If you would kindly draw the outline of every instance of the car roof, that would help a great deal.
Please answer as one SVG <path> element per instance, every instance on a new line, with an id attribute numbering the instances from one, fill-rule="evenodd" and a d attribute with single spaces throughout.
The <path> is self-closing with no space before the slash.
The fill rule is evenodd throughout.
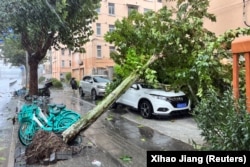
<path id="1" fill-rule="evenodd" d="M 96 74 L 94 75 L 84 75 L 87 76 L 100 76 L 107 77 L 107 75 L 100 75 Z"/>

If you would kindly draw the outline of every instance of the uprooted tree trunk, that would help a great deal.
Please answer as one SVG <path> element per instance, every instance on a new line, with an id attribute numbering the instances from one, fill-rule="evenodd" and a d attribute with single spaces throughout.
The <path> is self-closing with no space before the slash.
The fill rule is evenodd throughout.
<path id="1" fill-rule="evenodd" d="M 86 129 L 100 117 L 121 95 L 124 92 L 138 79 L 139 75 L 139 70 L 136 70 L 130 74 L 125 80 L 123 80 L 121 84 L 114 90 L 104 99 L 95 107 L 83 117 L 78 121 L 74 124 L 72 125 L 62 133 L 63 139 L 66 143 L 68 142 L 76 136 L 81 130 L 85 130 Z M 141 70 L 145 70 L 157 57 L 155 56 L 156 55 L 152 56 L 142 68 Z"/>

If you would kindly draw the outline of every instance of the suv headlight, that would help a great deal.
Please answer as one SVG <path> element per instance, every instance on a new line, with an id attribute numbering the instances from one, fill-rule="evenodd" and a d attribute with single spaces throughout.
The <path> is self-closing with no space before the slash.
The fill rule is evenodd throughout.
<path id="1" fill-rule="evenodd" d="M 167 100 L 167 97 L 158 95 L 150 94 L 151 96 L 157 99 L 163 100 Z"/>
<path id="2" fill-rule="evenodd" d="M 100 89 L 105 89 L 105 86 L 98 85 L 97 88 Z"/>

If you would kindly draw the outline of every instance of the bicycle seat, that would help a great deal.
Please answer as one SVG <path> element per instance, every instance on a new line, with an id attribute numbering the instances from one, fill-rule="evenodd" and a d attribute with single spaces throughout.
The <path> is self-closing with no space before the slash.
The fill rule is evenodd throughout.
<path id="1" fill-rule="evenodd" d="M 57 105 L 55 103 L 49 103 L 48 106 L 53 108 Z"/>
<path id="2" fill-rule="evenodd" d="M 54 110 L 49 110 L 50 113 L 56 115 L 57 115 L 62 111 L 59 109 L 52 109 Z"/>
<path id="3" fill-rule="evenodd" d="M 67 106 L 64 104 L 57 104 L 56 107 L 60 109 L 60 110 L 65 108 Z"/>

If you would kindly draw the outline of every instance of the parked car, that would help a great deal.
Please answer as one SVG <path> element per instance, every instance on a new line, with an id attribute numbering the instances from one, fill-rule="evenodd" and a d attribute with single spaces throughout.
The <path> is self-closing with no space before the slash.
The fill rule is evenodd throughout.
<path id="1" fill-rule="evenodd" d="M 106 75 L 86 75 L 88 76 L 84 76 L 82 80 L 80 80 L 79 85 L 79 93 L 81 97 L 84 97 L 86 95 L 90 95 L 92 100 L 96 100 L 98 96 L 104 96 L 105 94 L 105 88 L 107 83 L 110 82 L 110 81 Z"/>
<path id="2" fill-rule="evenodd" d="M 183 113 L 188 113 L 191 109 L 191 104 L 190 99 L 186 96 L 184 92 L 180 91 L 176 92 L 172 90 L 168 90 L 160 88 L 159 89 L 144 83 L 135 83 L 123 94 L 122 94 L 116 102 L 116 104 L 122 104 L 133 108 L 139 111 L 143 118 L 150 118 L 154 115 L 164 116 L 180 112 Z"/>

